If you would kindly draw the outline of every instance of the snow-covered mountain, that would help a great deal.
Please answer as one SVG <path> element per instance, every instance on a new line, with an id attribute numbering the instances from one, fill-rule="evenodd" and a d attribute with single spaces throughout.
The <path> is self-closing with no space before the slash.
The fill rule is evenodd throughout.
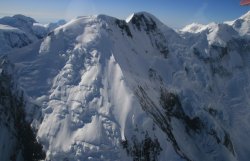
<path id="1" fill-rule="evenodd" d="M 17 28 L 6 25 L 4 25 L 0 24 L 0 45 L 1 43 L 0 50 L 0 55 L 4 54 L 4 53 L 9 51 L 14 48 L 20 48 L 26 46 L 30 44 L 34 41 L 34 39 L 28 35 L 23 31 Z"/>
<path id="2" fill-rule="evenodd" d="M 32 35 L 33 33 L 32 27 L 33 25 L 36 21 L 32 18 L 19 14 L 17 15 L 15 15 L 11 17 L 7 16 L 0 19 L 0 24 L 11 26 L 16 28 L 20 28 L 18 29 L 22 30 L 27 33 Z"/>
<path id="3" fill-rule="evenodd" d="M 233 26 L 233 28 L 237 31 L 238 31 L 241 36 L 247 35 L 248 36 L 250 35 L 250 31 L 249 27 L 250 23 L 250 11 L 248 12 L 239 18 L 235 20 L 230 22 L 225 22 L 228 24 L 232 26 Z"/>
<path id="4" fill-rule="evenodd" d="M 52 31 L 56 28 L 66 23 L 66 21 L 62 20 L 60 20 L 57 22 L 44 25 L 38 23 L 32 18 L 22 15 L 13 15 L 15 16 L 9 17 L 9 16 L 1 18 L 0 19 L 0 42 L 1 46 L 0 47 L 0 55 L 2 55 L 8 52 L 12 49 L 19 48 L 26 46 L 37 41 L 43 38 Z"/>
<path id="5" fill-rule="evenodd" d="M 37 139 L 43 146 L 46 153 L 46 160 L 56 161 L 61 160 L 121 160 L 127 161 L 131 160 L 160 161 L 170 160 L 179 161 L 185 160 L 190 161 L 248 161 L 250 152 L 249 145 L 250 126 L 248 122 L 250 117 L 249 102 L 250 77 L 249 72 L 250 49 L 248 35 L 242 36 L 242 30 L 238 30 L 232 23 L 201 25 L 192 25 L 178 32 L 166 26 L 150 13 L 140 12 L 131 15 L 126 21 L 103 15 L 84 17 L 79 17 L 54 30 L 43 38 L 28 46 L 10 51 L 7 56 L 16 65 L 18 82 L 31 102 L 41 107 L 38 111 L 28 112 L 29 119 L 33 127 L 37 128 Z M 41 118 L 34 114 L 42 112 Z M 30 107 L 25 111 L 33 111 Z"/>

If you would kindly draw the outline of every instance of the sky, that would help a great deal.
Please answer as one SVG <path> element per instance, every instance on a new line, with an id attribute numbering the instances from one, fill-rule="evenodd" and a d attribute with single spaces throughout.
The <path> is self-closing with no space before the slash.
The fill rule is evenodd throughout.
<path id="1" fill-rule="evenodd" d="M 239 6 L 240 0 L 125 0 L 127 1 L 119 0 L 0 0 L 0 17 L 7 16 L 11 16 L 15 14 L 23 14 L 35 18 L 38 22 L 45 23 L 52 22 L 61 19 L 69 20 L 75 17 L 80 16 L 87 15 L 104 14 L 122 19 L 126 19 L 131 14 L 135 12 L 145 11 L 154 15 L 167 25 L 174 28 L 180 28 L 193 22 L 205 24 L 212 22 L 220 22 L 234 20 L 250 10 L 250 6 Z"/>

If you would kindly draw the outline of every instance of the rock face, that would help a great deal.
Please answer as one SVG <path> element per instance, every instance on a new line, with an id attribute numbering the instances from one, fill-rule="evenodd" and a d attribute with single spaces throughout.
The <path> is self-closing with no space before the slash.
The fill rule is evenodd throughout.
<path id="1" fill-rule="evenodd" d="M 248 138 L 250 131 L 248 121 L 250 117 L 249 102 L 249 77 L 250 44 L 248 35 L 232 23 L 201 25 L 193 24 L 177 32 L 162 23 L 152 15 L 141 11 L 130 16 L 126 21 L 103 15 L 76 18 L 51 32 L 41 40 L 21 49 L 9 52 L 8 57 L 16 65 L 18 82 L 27 96 L 40 108 L 26 108 L 31 123 L 37 130 L 37 138 L 46 152 L 46 160 L 89 160 L 160 161 L 171 160 L 178 161 L 182 160 L 193 161 L 248 161 L 250 152 L 249 148 L 250 142 Z M 239 19 L 249 17 L 245 15 Z"/>
<path id="2" fill-rule="evenodd" d="M 42 145 L 39 144 L 36 140 L 36 135 L 32 130 L 30 124 L 26 121 L 25 106 L 25 102 L 23 94 L 18 88 L 13 75 L 14 71 L 13 67 L 6 57 L 1 57 L 0 60 L 0 128 L 1 134 L 0 132 L 1 143 L 0 150 L 1 154 L 0 156 L 0 160 L 5 161 L 11 160 L 20 161 L 24 160 L 27 161 L 31 161 L 40 160 L 45 158 L 45 154 L 42 149 Z"/>

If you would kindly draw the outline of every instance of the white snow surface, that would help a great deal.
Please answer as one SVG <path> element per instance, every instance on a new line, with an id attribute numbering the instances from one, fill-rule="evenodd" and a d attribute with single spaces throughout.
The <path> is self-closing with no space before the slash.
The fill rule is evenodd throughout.
<path id="1" fill-rule="evenodd" d="M 191 24 L 190 24 L 181 29 L 180 31 L 185 32 L 198 33 L 203 31 L 207 29 L 207 25 L 205 25 L 197 23 L 193 23 Z"/>
<path id="2" fill-rule="evenodd" d="M 162 161 L 169 160 L 183 160 L 174 150 L 165 133 L 159 126 L 155 125 L 155 121 L 151 113 L 145 110 L 136 94 L 141 87 L 160 112 L 164 113 L 159 101 L 162 88 L 177 94 L 181 101 L 185 113 L 192 118 L 198 116 L 210 129 L 215 129 L 218 139 L 223 140 L 226 130 L 229 134 L 232 142 L 235 155 L 222 144 L 217 143 L 212 135 L 194 133 L 192 137 L 186 133 L 185 128 L 177 118 L 171 122 L 173 133 L 182 151 L 192 160 L 209 160 L 247 161 L 249 157 L 250 133 L 250 127 L 248 122 L 250 118 L 249 103 L 249 94 L 250 85 L 249 64 L 250 56 L 248 51 L 237 48 L 230 48 L 228 44 L 234 42 L 236 38 L 241 38 L 242 32 L 227 24 L 217 24 L 213 23 L 205 26 L 194 24 L 183 29 L 181 33 L 176 32 L 162 23 L 152 15 L 144 12 L 133 14 L 122 24 L 126 26 L 119 27 L 115 18 L 103 15 L 80 17 L 72 20 L 64 25 L 58 27 L 43 39 L 21 49 L 10 52 L 9 57 L 16 65 L 19 75 L 19 82 L 25 91 L 42 109 L 43 119 L 38 128 L 37 138 L 42 143 L 47 154 L 46 160 L 118 160 L 133 160 L 120 145 L 122 139 L 131 141 L 134 135 L 142 141 L 146 131 L 151 138 L 157 138 L 163 150 L 160 154 L 158 159 Z M 212 117 L 205 111 L 211 107 L 219 113 Z M 146 18 L 134 24 L 132 20 L 142 15 Z"/>

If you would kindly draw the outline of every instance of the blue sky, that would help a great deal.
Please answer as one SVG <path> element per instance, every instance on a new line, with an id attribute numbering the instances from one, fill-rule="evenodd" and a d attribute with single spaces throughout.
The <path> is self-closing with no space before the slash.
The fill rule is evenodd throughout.
<path id="1" fill-rule="evenodd" d="M 68 20 L 75 17 L 83 15 L 104 14 L 124 19 L 132 13 L 140 11 L 146 11 L 151 13 L 157 17 L 166 24 L 175 28 L 179 28 L 192 22 L 204 23 L 213 22 L 220 22 L 235 19 L 250 10 L 250 6 L 239 6 L 240 0 L 125 0 L 127 1 L 119 0 L 0 0 L 0 17 L 4 16 L 17 14 L 24 14 L 33 17 L 38 21 L 44 23 L 57 20 L 58 19 L 64 19 Z"/>

